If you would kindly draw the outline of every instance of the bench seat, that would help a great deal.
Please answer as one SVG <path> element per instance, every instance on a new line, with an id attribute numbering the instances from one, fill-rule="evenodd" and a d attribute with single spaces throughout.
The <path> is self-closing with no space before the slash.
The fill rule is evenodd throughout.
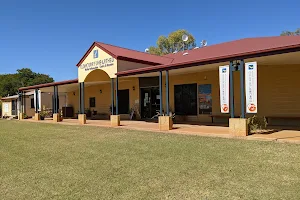
<path id="1" fill-rule="evenodd" d="M 219 114 L 214 114 L 210 115 L 212 122 L 213 124 L 214 122 L 214 118 L 225 118 L 229 119 L 230 117 L 230 115 L 226 115 L 225 113 L 225 115 Z M 236 119 L 238 116 L 235 116 Z"/>
<path id="2" fill-rule="evenodd" d="M 265 117 L 268 123 L 270 118 L 271 120 L 272 118 L 275 119 L 285 119 L 296 120 L 300 120 L 300 116 L 265 116 Z"/>

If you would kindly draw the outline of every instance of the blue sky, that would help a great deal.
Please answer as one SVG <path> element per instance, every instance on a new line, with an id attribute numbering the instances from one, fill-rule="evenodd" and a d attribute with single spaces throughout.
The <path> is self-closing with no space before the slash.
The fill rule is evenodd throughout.
<path id="1" fill-rule="evenodd" d="M 37 0 L 12 0 L 6 1 L 2 0 L 0 4 L 0 56 L 1 62 L 0 73 L 14 73 L 18 68 L 28 67 L 37 72 L 49 74 L 57 81 L 77 78 L 77 69 L 76 65 L 94 40 L 142 51 L 147 47 L 154 45 L 158 36 L 167 34 L 178 29 L 186 29 L 194 35 L 199 45 L 201 39 L 206 39 L 209 45 L 247 37 L 270 36 L 278 35 L 284 30 L 294 30 L 299 27 L 300 14 L 299 10 L 300 4 L 298 0 L 275 1 L 271 0 L 231 1 L 214 0 L 208 1 L 192 0 L 188 1 L 178 0 L 153 0 L 149 1 L 137 0 L 113 0 L 109 1 L 101 0 L 88 0 L 84 1 L 68 0 L 53 0 L 49 1 Z"/>

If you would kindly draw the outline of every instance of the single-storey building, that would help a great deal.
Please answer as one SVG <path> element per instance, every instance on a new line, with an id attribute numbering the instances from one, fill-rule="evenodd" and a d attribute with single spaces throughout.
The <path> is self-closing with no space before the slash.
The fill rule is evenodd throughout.
<path id="1" fill-rule="evenodd" d="M 121 119 L 152 119 L 158 112 L 160 116 L 175 113 L 176 120 L 180 121 L 209 123 L 228 122 L 228 118 L 246 118 L 253 115 L 245 113 L 244 93 L 244 71 L 238 70 L 243 68 L 246 62 L 257 62 L 257 115 L 271 119 L 270 123 L 281 125 L 300 125 L 300 92 L 299 88 L 300 82 L 300 36 L 277 36 L 271 37 L 247 38 L 178 52 L 170 54 L 159 56 L 98 42 L 93 43 L 77 64 L 78 70 L 78 75 L 77 79 L 20 88 L 20 92 L 25 93 L 35 91 L 40 91 L 45 94 L 52 92 L 55 100 L 58 93 L 66 93 L 66 106 L 72 108 L 72 117 L 79 118 L 80 123 L 85 123 L 86 117 L 103 118 L 111 116 L 112 125 L 119 125 Z M 230 89 L 231 96 L 230 115 L 221 113 L 219 67 L 229 65 L 232 73 L 230 81 L 232 85 Z M 170 127 L 170 120 L 166 118 L 159 125 L 166 124 Z M 58 113 L 58 108 L 55 102 L 53 114 Z"/>
<path id="2" fill-rule="evenodd" d="M 30 118 L 34 117 L 35 113 L 35 102 L 34 91 L 30 91 L 23 94 L 21 99 L 21 95 L 14 95 L 1 98 L 2 104 L 2 113 L 1 117 L 3 118 L 14 117 L 19 117 L 19 114 L 22 113 L 26 114 L 26 117 Z M 40 98 L 39 103 L 41 106 L 39 110 L 40 112 L 43 108 L 48 110 L 52 110 L 53 104 L 53 92 L 40 92 Z M 66 106 L 67 95 L 64 93 L 59 93 L 59 108 L 61 109 Z"/>

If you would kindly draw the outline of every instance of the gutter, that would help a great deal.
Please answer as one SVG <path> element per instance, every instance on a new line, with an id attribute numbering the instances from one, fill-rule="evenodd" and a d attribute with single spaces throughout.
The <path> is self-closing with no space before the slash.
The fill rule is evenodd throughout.
<path id="1" fill-rule="evenodd" d="M 24 87 L 19 88 L 19 91 L 29 90 L 32 89 L 36 89 L 48 87 L 53 86 L 63 85 L 75 83 L 78 83 L 78 79 L 71 79 L 73 80 L 68 80 L 64 81 L 56 82 L 41 84 L 32 86 Z"/>

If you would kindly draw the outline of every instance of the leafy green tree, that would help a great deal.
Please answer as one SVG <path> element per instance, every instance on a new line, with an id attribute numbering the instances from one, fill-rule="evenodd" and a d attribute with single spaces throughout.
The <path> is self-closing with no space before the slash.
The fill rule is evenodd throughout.
<path id="1" fill-rule="evenodd" d="M 31 69 L 27 68 L 17 69 L 17 73 L 13 74 L 0 74 L 0 96 L 5 97 L 3 96 L 13 95 L 17 94 L 19 88 L 21 87 L 25 87 L 40 84 L 54 82 L 53 78 L 48 75 L 33 72 Z"/>
<path id="2" fill-rule="evenodd" d="M 181 29 L 178 30 L 173 32 L 168 35 L 167 37 L 162 35 L 161 37 L 160 35 L 156 43 L 156 46 L 153 46 L 149 47 L 149 52 L 150 54 L 161 55 L 165 55 L 171 53 L 172 53 L 177 50 L 178 51 L 183 49 L 184 48 L 185 50 L 193 48 L 196 46 L 195 39 L 192 34 L 191 35 L 188 31 Z M 184 42 L 183 40 L 182 42 L 182 35 L 184 35 L 185 33 L 188 37 L 188 41 Z"/>
<path id="3" fill-rule="evenodd" d="M 300 28 L 298 28 L 295 32 L 289 31 L 283 31 L 281 34 L 281 36 L 299 36 L 300 34 Z"/>

